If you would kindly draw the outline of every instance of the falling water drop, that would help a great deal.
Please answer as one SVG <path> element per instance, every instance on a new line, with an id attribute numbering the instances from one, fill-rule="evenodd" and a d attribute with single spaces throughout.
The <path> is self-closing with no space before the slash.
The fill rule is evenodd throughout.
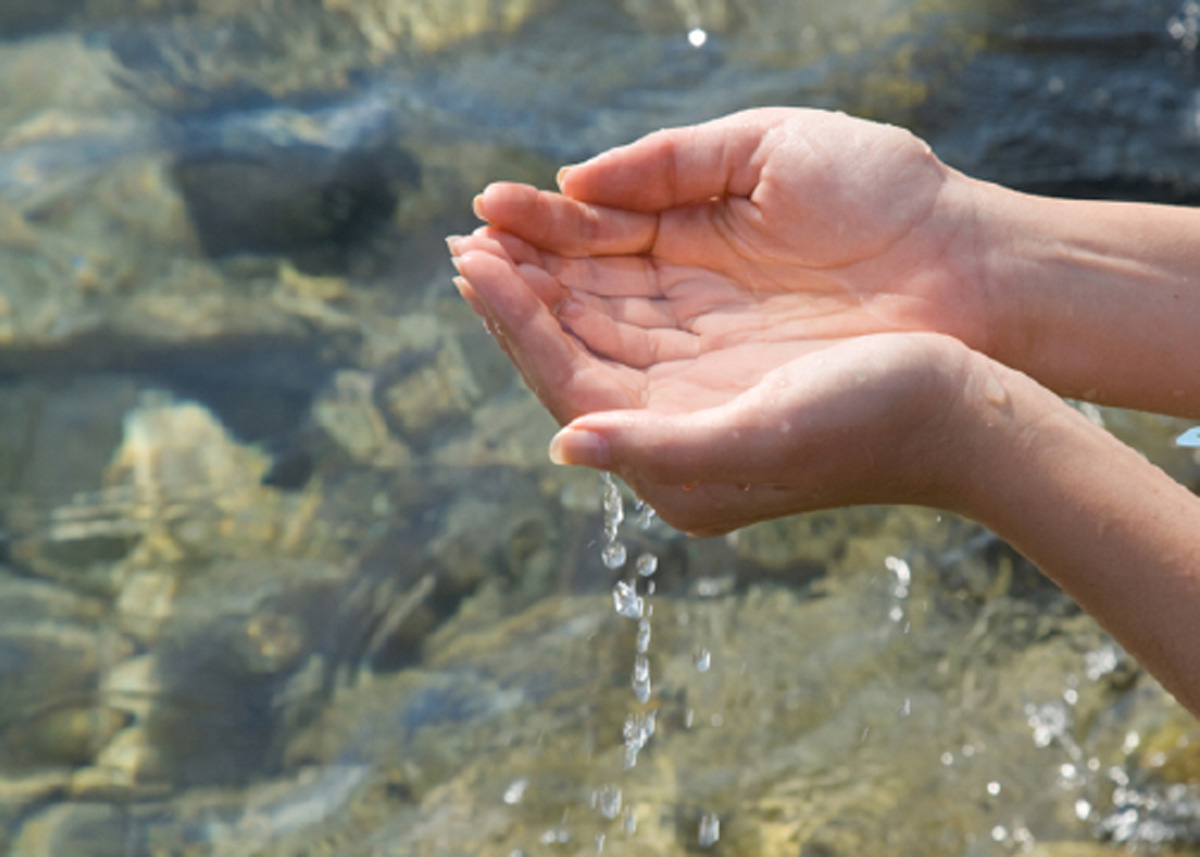
<path id="1" fill-rule="evenodd" d="M 618 581 L 615 585 L 612 592 L 615 608 L 617 613 L 628 618 L 639 619 L 643 617 L 645 604 L 643 598 L 638 595 L 635 584 L 627 581 Z"/>
<path id="2" fill-rule="evenodd" d="M 616 785 L 604 785 L 597 792 L 597 804 L 601 815 L 610 820 L 617 818 L 620 813 L 622 802 L 622 790 Z"/>
<path id="3" fill-rule="evenodd" d="M 639 576 L 645 577 L 649 577 L 653 575 L 657 569 L 658 564 L 658 560 L 657 556 L 651 553 L 643 553 L 638 558 L 635 565 L 636 570 Z"/>
<path id="4" fill-rule="evenodd" d="M 715 813 L 707 812 L 700 818 L 698 836 L 699 844 L 701 848 L 710 848 L 720 839 L 720 819 Z"/>
<path id="5" fill-rule="evenodd" d="M 615 570 L 624 566 L 627 560 L 627 551 L 625 545 L 619 541 L 608 541 L 602 549 L 601 558 L 604 565 L 611 570 Z"/>
<path id="6" fill-rule="evenodd" d="M 699 648 L 693 655 L 693 661 L 697 671 L 703 673 L 708 672 L 711 667 L 711 652 L 705 648 Z"/>

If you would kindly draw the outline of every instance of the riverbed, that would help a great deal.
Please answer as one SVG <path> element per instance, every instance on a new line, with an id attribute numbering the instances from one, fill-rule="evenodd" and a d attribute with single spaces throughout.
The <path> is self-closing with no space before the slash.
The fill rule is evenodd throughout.
<path id="1" fill-rule="evenodd" d="M 658 128 L 770 103 L 836 109 L 913 128 L 953 167 L 1035 193 L 1190 204 L 1200 201 L 1199 8 L 1154 0 L 746 0 L 60 0 L 0 5 L 0 848 L 15 855 L 761 855 L 765 857 L 1188 854 L 1200 847 L 1200 731 L 1187 714 L 1034 567 L 978 525 L 928 509 L 874 507 L 799 516 L 703 541 L 684 538 L 594 473 L 551 467 L 544 452 L 554 427 L 454 291 L 442 236 L 471 230 L 470 198 L 501 177 L 551 186 L 556 168 Z M 1172 443 L 1186 423 L 1085 405 L 1086 412 L 1193 489 L 1200 485 L 1200 457 Z"/>

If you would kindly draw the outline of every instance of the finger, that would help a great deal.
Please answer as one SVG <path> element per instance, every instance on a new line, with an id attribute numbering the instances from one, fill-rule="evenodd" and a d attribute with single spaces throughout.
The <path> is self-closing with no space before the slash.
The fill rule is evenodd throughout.
<path id="1" fill-rule="evenodd" d="M 519 270 L 508 261 L 486 252 L 475 250 L 457 258 L 458 271 L 467 282 L 470 293 L 492 322 L 489 328 L 513 361 L 528 385 L 561 423 L 581 414 L 599 410 L 628 407 L 640 399 L 640 388 L 644 381 L 640 373 L 628 368 L 609 365 L 592 354 L 572 335 L 561 326 L 558 320 L 525 280 Z"/>
<path id="2" fill-rule="evenodd" d="M 564 194 L 580 201 L 644 212 L 655 212 L 716 197 L 749 196 L 757 184 L 764 160 L 760 153 L 765 135 L 795 112 L 774 109 L 741 112 L 699 125 L 658 131 L 628 145 L 609 150 L 582 164 L 564 168 L 559 174 L 559 184 Z"/>
<path id="3" fill-rule="evenodd" d="M 781 462 L 803 462 L 804 452 L 802 435 L 790 422 L 764 427 L 760 409 L 744 407 L 743 396 L 721 405 L 697 411 L 670 414 L 640 410 L 616 411 L 586 415 L 563 428 L 551 441 L 550 455 L 555 462 L 616 471 L 638 482 L 669 485 L 726 483 L 731 484 L 779 484 Z"/>
<path id="4" fill-rule="evenodd" d="M 481 251 L 497 257 L 518 269 L 526 283 L 546 306 L 552 309 L 567 298 L 567 293 L 558 280 L 546 267 L 546 262 L 541 256 L 526 245 L 522 248 L 511 244 L 514 239 L 504 240 L 498 230 L 478 230 L 469 236 L 447 239 L 452 253 L 456 259 L 472 251 Z"/>
<path id="5" fill-rule="evenodd" d="M 661 519 L 673 527 L 695 537 L 718 536 L 766 520 L 821 508 L 820 500 L 784 486 L 742 484 L 662 485 L 640 483 L 633 486 L 639 497 L 649 505 Z"/>
<path id="6" fill-rule="evenodd" d="M 489 185 L 474 201 L 475 214 L 493 226 L 508 232 L 541 249 L 571 256 L 633 254 L 647 253 L 654 246 L 658 219 L 652 214 L 585 204 L 553 192 L 541 191 L 528 185 L 501 182 Z"/>

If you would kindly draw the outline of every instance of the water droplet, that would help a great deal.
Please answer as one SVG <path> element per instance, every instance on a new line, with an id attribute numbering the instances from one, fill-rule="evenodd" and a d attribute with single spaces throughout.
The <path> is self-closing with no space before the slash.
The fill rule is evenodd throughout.
<path id="1" fill-rule="evenodd" d="M 626 836 L 630 837 L 634 836 L 637 830 L 637 815 L 635 811 L 632 807 L 627 806 L 624 813 L 623 820 L 623 830 Z"/>
<path id="2" fill-rule="evenodd" d="M 609 569 L 614 570 L 621 568 L 627 562 L 627 551 L 625 546 L 622 542 L 616 541 L 610 541 L 602 549 L 601 556 L 603 564 Z"/>
<path id="3" fill-rule="evenodd" d="M 1118 666 L 1118 652 L 1113 644 L 1105 644 L 1099 648 L 1084 655 L 1085 673 L 1090 681 L 1096 681 L 1116 670 Z"/>
<path id="4" fill-rule="evenodd" d="M 614 785 L 604 785 L 597 792 L 597 802 L 600 813 L 606 818 L 611 820 L 617 818 L 620 812 L 622 804 L 622 792 L 620 788 Z"/>
<path id="5" fill-rule="evenodd" d="M 529 778 L 521 778 L 512 782 L 506 789 L 503 795 L 503 802 L 509 805 L 514 805 L 518 804 L 523 800 L 527 788 L 529 784 Z"/>
<path id="6" fill-rule="evenodd" d="M 687 35 L 687 39 L 690 45 L 695 48 L 700 48 L 707 42 L 708 36 L 707 32 L 701 28 L 695 27 L 690 30 Z"/>
<path id="7" fill-rule="evenodd" d="M 998 796 L 1002 790 L 1001 784 L 997 781 L 989 781 L 986 787 L 987 793 L 991 796 Z"/>
<path id="8" fill-rule="evenodd" d="M 617 581 L 612 592 L 615 608 L 618 614 L 633 619 L 642 619 L 644 612 L 644 599 L 636 593 L 636 584 L 625 581 Z"/>
<path id="9" fill-rule="evenodd" d="M 643 577 L 649 577 L 653 575 L 657 569 L 658 564 L 658 560 L 657 556 L 651 553 L 643 553 L 638 558 L 635 565 L 636 570 L 639 575 Z"/>
<path id="10" fill-rule="evenodd" d="M 693 662 L 698 672 L 705 673 L 711 668 L 711 652 L 705 648 L 699 648 L 693 655 Z"/>
<path id="11" fill-rule="evenodd" d="M 571 836 L 569 831 L 564 828 L 552 828 L 547 830 L 539 837 L 539 841 L 543 844 L 547 845 L 564 844 L 570 842 Z"/>
<path id="12" fill-rule="evenodd" d="M 898 598 L 906 598 L 909 594 L 912 579 L 911 568 L 905 560 L 894 556 L 887 556 L 884 561 L 885 567 L 895 575 L 896 581 L 892 589 L 893 595 Z"/>
<path id="13" fill-rule="evenodd" d="M 710 848 L 720 839 L 720 819 L 715 813 L 707 812 L 702 815 L 699 823 L 698 838 L 700 847 L 705 848 Z"/>

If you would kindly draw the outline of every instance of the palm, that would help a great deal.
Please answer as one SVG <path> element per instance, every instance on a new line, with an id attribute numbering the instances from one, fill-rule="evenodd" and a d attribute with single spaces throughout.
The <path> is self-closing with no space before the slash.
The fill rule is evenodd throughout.
<path id="1" fill-rule="evenodd" d="M 482 200 L 483 214 L 500 229 L 484 229 L 462 242 L 455 253 L 470 256 L 463 270 L 475 291 L 477 308 L 489 314 L 525 377 L 561 421 L 598 409 L 638 407 L 671 413 L 718 405 L 754 386 L 765 373 L 801 355 L 848 337 L 902 330 L 973 334 L 966 320 L 980 314 L 960 296 L 948 300 L 958 283 L 948 259 L 952 237 L 939 216 L 947 172 L 907 133 L 830 114 L 802 111 L 757 111 L 743 115 L 733 129 L 708 128 L 718 139 L 688 146 L 673 138 L 651 138 L 567 172 L 562 196 L 513 185 L 492 186 Z"/>

